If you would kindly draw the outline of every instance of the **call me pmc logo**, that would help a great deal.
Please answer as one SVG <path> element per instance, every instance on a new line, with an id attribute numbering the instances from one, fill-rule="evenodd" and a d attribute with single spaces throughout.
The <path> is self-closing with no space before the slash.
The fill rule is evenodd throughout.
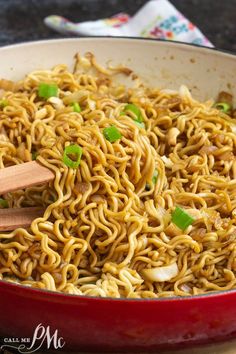
<path id="1" fill-rule="evenodd" d="M 19 353 L 26 354 L 34 353 L 43 347 L 47 349 L 55 349 L 55 350 L 63 348 L 65 344 L 63 337 L 59 336 L 58 329 L 53 332 L 49 326 L 44 326 L 40 323 L 35 329 L 32 338 L 4 338 L 4 344 L 0 348 L 1 350 L 6 349 L 12 348 L 18 350 Z"/>

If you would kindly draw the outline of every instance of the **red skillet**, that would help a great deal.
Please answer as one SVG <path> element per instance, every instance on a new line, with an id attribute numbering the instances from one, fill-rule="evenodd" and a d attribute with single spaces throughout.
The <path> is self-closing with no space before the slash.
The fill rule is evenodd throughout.
<path id="1" fill-rule="evenodd" d="M 35 340 L 32 350 L 34 351 L 42 344 L 47 345 L 46 338 L 51 349 L 64 344 L 63 349 L 78 351 L 133 351 L 138 350 L 149 351 L 161 348 L 173 347 L 236 338 L 236 291 L 230 291 L 201 296 L 182 298 L 142 300 L 123 300 L 82 297 L 38 290 L 0 281 L 0 337 L 3 344 L 12 345 L 10 338 L 18 346 L 29 338 L 30 343 L 24 342 L 29 348 L 36 335 L 41 339 Z M 114 64 L 125 63 L 152 85 L 168 88 L 178 88 L 182 83 L 191 88 L 195 98 L 203 99 L 216 96 L 220 90 L 229 90 L 236 98 L 236 63 L 235 56 L 210 49 L 170 42 L 161 42 L 149 40 L 104 38 L 84 38 L 36 42 L 0 48 L 1 65 L 0 76 L 10 79 L 16 79 L 35 69 L 46 69 L 60 62 L 72 65 L 72 58 L 77 51 L 83 54 L 87 51 L 93 51 L 100 64 L 112 59 Z M 36 330 L 40 323 L 45 327 L 46 337 L 42 326 Z"/>
<path id="2" fill-rule="evenodd" d="M 65 350 L 70 351 L 98 351 L 102 352 L 109 351 L 149 351 L 161 348 L 178 347 L 188 344 L 220 341 L 236 337 L 236 291 L 230 291 L 187 298 L 158 299 L 144 300 L 123 300 L 75 296 L 34 289 L 0 281 L 0 338 L 31 338 L 31 343 L 36 328 L 40 323 L 45 327 L 50 326 L 51 336 L 58 329 L 58 338 L 63 337 L 61 344 L 65 342 Z M 35 342 L 34 348 L 42 342 L 42 338 Z M 12 344 L 6 342 L 2 344 Z"/>

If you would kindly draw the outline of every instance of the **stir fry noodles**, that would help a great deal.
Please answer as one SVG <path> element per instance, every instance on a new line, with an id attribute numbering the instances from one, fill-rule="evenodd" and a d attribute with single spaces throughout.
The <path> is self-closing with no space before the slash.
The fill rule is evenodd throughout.
<path id="1" fill-rule="evenodd" d="M 74 70 L 70 71 L 65 65 L 58 65 L 51 70 L 35 71 L 29 74 L 21 81 L 0 80 L 0 169 L 34 160 L 54 172 L 56 178 L 47 184 L 0 195 L 0 208 L 19 208 L 39 206 L 45 209 L 41 216 L 34 220 L 29 228 L 21 228 L 0 233 L 0 279 L 28 286 L 71 294 L 121 298 L 152 298 L 195 295 L 216 291 L 236 289 L 236 142 L 234 113 L 230 94 L 222 93 L 218 103 L 211 101 L 199 102 L 192 97 L 190 92 L 184 85 L 177 91 L 146 87 L 130 69 L 123 67 L 101 67 L 90 52 L 83 57 L 76 55 Z M 126 86 L 116 79 L 123 74 L 132 84 Z"/>

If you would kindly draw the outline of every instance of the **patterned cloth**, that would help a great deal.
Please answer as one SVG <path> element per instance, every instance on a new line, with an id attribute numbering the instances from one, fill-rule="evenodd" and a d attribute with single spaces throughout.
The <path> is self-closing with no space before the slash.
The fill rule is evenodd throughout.
<path id="1" fill-rule="evenodd" d="M 78 23 L 74 23 L 62 17 L 54 15 L 45 18 L 45 24 L 51 28 L 63 34 L 75 34 L 79 36 L 87 36 L 91 35 L 102 36 L 119 36 L 142 37 L 165 39 L 191 43 L 206 46 L 213 47 L 212 43 L 204 36 L 198 28 L 187 19 L 167 0 L 150 0 L 132 17 L 125 13 L 120 13 L 110 18 L 93 21 L 89 21 Z"/>

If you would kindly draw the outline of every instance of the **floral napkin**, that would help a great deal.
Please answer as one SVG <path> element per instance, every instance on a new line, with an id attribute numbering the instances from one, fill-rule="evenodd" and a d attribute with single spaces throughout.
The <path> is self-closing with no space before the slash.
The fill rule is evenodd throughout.
<path id="1" fill-rule="evenodd" d="M 143 37 L 172 40 L 176 41 L 192 43 L 209 47 L 213 47 L 212 43 L 203 35 L 201 31 L 182 14 L 167 0 L 150 0 L 132 17 L 125 13 L 120 13 L 110 18 L 102 19 L 94 21 L 89 21 L 77 23 L 72 22 L 60 16 L 54 15 L 48 16 L 44 21 L 47 26 L 63 34 L 83 36 L 112 36 Z"/>

